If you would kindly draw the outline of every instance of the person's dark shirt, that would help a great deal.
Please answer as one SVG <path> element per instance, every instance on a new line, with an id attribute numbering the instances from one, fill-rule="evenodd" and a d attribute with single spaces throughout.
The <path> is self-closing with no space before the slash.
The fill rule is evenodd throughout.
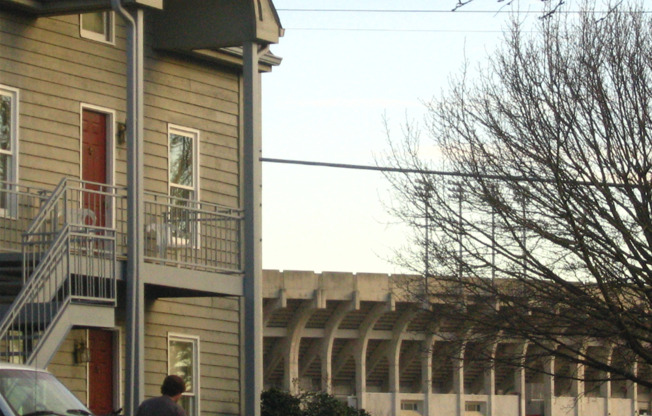
<path id="1" fill-rule="evenodd" d="M 141 403 L 137 411 L 136 416 L 187 416 L 183 408 L 172 400 L 169 396 L 163 395 L 158 397 L 147 399 Z"/>

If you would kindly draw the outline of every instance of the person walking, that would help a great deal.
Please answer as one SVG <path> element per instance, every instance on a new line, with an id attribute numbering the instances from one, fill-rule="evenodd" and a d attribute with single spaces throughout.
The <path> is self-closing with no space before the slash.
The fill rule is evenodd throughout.
<path id="1" fill-rule="evenodd" d="M 186 416 L 184 409 L 177 403 L 186 389 L 184 381 L 179 376 L 173 375 L 167 375 L 161 386 L 161 396 L 147 399 L 142 402 L 138 408 L 136 416 Z"/>

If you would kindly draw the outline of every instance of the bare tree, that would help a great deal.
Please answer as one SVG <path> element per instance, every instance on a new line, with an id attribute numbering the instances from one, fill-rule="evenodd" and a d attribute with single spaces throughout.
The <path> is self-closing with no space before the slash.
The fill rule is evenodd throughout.
<path id="1" fill-rule="evenodd" d="M 540 22 L 536 34 L 527 33 L 514 21 L 502 45 L 475 77 L 463 71 L 444 96 L 427 104 L 427 130 L 445 162 L 443 170 L 456 173 L 452 176 L 433 174 L 434 162 L 422 157 L 420 132 L 409 125 L 400 140 L 392 141 L 387 163 L 405 170 L 405 174 L 387 173 L 396 195 L 390 210 L 415 229 L 415 245 L 399 255 L 398 262 L 425 277 L 410 288 L 415 297 L 426 294 L 435 312 L 432 318 L 456 328 L 459 340 L 490 343 L 502 340 L 522 340 L 542 353 L 589 366 L 593 378 L 630 380 L 652 388 L 652 381 L 631 364 L 636 362 L 643 366 L 652 365 L 652 136 L 652 19 L 636 6 L 599 16 L 590 10 L 574 16 L 556 14 Z M 516 354 L 501 358 L 514 364 L 537 367 L 532 358 Z M 597 354 L 589 345 L 603 346 L 608 353 Z"/>

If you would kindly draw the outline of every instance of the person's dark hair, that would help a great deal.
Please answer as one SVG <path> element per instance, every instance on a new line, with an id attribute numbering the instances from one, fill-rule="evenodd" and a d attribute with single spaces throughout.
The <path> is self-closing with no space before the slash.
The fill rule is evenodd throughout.
<path id="1" fill-rule="evenodd" d="M 168 375 L 164 380 L 161 386 L 161 394 L 172 397 L 184 392 L 186 389 L 184 381 L 179 376 L 175 375 Z"/>

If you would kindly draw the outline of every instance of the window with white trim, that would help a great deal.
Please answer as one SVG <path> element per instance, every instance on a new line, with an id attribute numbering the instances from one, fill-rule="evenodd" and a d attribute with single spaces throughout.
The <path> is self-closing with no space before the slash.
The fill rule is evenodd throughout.
<path id="1" fill-rule="evenodd" d="M 184 409 L 188 416 L 199 416 L 199 338 L 191 336 L 168 334 L 168 374 L 172 374 L 177 375 L 185 381 L 186 389 L 179 403 Z"/>
<path id="2" fill-rule="evenodd" d="M 6 191 L 0 194 L 0 216 L 15 216 L 17 209 L 17 202 L 15 197 L 10 191 L 11 187 L 5 183 L 17 183 L 18 120 L 19 91 L 16 89 L 0 85 L 0 181 L 4 183 L 1 188 Z"/>
<path id="3" fill-rule="evenodd" d="M 199 131 L 192 129 L 170 125 L 168 127 L 169 193 L 171 199 L 170 204 L 181 208 L 171 208 L 167 219 L 171 232 L 171 243 L 179 247 L 197 247 L 199 239 L 199 219 L 191 209 L 197 205 L 193 202 L 198 200 L 198 180 L 199 176 L 198 165 Z"/>
<path id="4" fill-rule="evenodd" d="M 198 164 L 198 148 L 199 132 L 192 129 L 169 125 L 168 129 L 169 157 L 169 190 L 170 196 L 184 199 L 193 200 L 197 200 Z"/>
<path id="5" fill-rule="evenodd" d="M 110 43 L 114 43 L 114 23 L 113 12 L 103 11 L 85 13 L 80 15 L 80 36 L 89 39 L 101 42 Z"/>

